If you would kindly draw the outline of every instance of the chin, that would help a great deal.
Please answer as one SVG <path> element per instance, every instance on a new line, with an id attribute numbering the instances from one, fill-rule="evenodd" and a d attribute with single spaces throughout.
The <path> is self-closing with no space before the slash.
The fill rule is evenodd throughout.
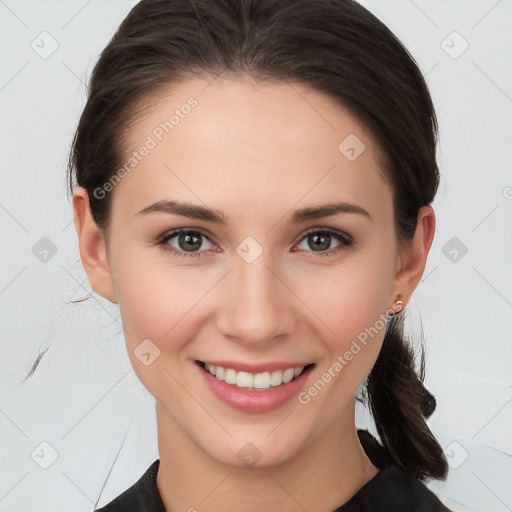
<path id="1" fill-rule="evenodd" d="M 260 435 L 246 434 L 241 433 L 235 438 L 226 439 L 224 443 L 217 443 L 211 446 L 211 439 L 203 448 L 211 457 L 220 462 L 227 465 L 239 468 L 255 468 L 260 469 L 274 467 L 285 463 L 296 456 L 304 442 L 301 442 L 284 429 L 279 437 L 274 431 L 271 435 L 272 427 Z M 297 434 L 296 428 L 294 433 Z"/>

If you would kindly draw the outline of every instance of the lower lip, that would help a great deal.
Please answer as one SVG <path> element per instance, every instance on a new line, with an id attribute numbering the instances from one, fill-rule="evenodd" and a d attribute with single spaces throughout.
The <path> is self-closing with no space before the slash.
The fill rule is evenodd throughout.
<path id="1" fill-rule="evenodd" d="M 210 389 L 216 397 L 224 403 L 238 410 L 253 413 L 258 413 L 270 411 L 276 409 L 296 396 L 303 387 L 314 365 L 309 366 L 302 372 L 300 376 L 285 384 L 262 391 L 255 391 L 245 390 L 232 385 L 218 379 L 205 370 L 200 362 L 194 362 L 198 370 L 206 381 Z"/>

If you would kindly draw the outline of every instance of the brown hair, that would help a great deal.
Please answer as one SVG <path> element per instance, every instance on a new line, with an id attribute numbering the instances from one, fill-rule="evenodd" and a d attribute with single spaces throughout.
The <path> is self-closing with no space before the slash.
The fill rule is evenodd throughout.
<path id="1" fill-rule="evenodd" d="M 107 231 L 112 193 L 98 199 L 93 191 L 111 179 L 123 160 L 123 139 L 142 102 L 168 85 L 187 78 L 247 74 L 256 79 L 300 82 L 334 98 L 351 111 L 372 131 L 386 159 L 386 173 L 393 190 L 395 223 L 398 243 L 406 243 L 414 235 L 419 207 L 432 203 L 438 187 L 439 175 L 436 159 L 437 125 L 433 104 L 423 77 L 413 58 L 389 29 L 361 5 L 350 0 L 143 0 L 132 9 L 102 53 L 92 73 L 87 100 L 74 137 L 69 158 L 69 191 L 73 192 L 73 179 L 88 191 L 92 214 L 98 226 Z M 424 355 L 422 350 L 419 375 L 416 370 L 413 352 L 404 336 L 402 313 L 390 319 L 380 354 L 366 382 L 365 394 L 381 440 L 396 463 L 419 478 L 446 479 L 447 465 L 442 450 L 425 421 L 435 409 L 435 398 L 423 387 Z"/>

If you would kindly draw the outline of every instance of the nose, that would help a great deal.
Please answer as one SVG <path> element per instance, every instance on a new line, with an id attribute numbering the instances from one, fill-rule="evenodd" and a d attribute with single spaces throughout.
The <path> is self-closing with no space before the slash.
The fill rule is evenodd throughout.
<path id="1" fill-rule="evenodd" d="M 224 298 L 219 306 L 217 318 L 217 326 L 221 334 L 225 336 L 246 344 L 263 346 L 279 337 L 283 338 L 294 331 L 297 319 L 297 312 L 295 308 L 297 300 L 277 268 L 264 256 L 265 252 L 255 261 L 249 264 L 240 258 L 235 260 L 233 271 L 229 275 L 224 285 L 223 294 Z"/>

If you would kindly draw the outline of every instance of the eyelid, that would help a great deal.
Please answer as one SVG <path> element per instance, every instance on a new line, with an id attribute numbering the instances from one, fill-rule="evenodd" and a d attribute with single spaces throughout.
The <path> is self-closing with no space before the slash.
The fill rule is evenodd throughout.
<path id="1" fill-rule="evenodd" d="M 299 238 L 299 242 L 312 233 L 316 233 L 320 232 L 329 234 L 333 234 L 341 237 L 348 243 L 353 243 L 353 238 L 349 234 L 344 231 L 338 229 L 318 226 L 318 227 L 309 228 L 306 232 L 302 233 L 301 238 Z"/>
<path id="2" fill-rule="evenodd" d="M 313 255 L 329 255 L 342 249 L 343 247 L 348 248 L 354 244 L 354 240 L 348 233 L 337 229 L 319 226 L 309 228 L 305 232 L 301 233 L 300 238 L 294 243 L 294 247 L 308 237 L 311 233 L 324 233 L 335 237 L 340 242 L 340 246 L 323 251 L 306 251 Z M 187 227 L 170 230 L 158 237 L 156 241 L 157 245 L 166 245 L 168 241 L 183 233 L 197 233 L 204 237 L 217 248 L 221 245 L 216 242 L 214 237 L 201 228 Z M 204 253 L 210 252 L 209 250 L 195 251 L 183 251 L 170 246 L 163 248 L 179 256 L 200 256 Z"/>
<path id="3" fill-rule="evenodd" d="M 212 235 L 201 228 L 189 227 L 185 227 L 183 228 L 178 228 L 167 231 L 161 235 L 156 238 L 157 242 L 160 242 L 164 240 L 168 240 L 180 234 L 185 233 L 199 233 L 217 246 L 218 244 L 215 239 Z"/>
<path id="4" fill-rule="evenodd" d="M 324 227 L 313 227 L 304 232 L 298 242 L 294 244 L 294 248 L 291 252 L 305 252 L 310 258 L 327 257 L 335 256 L 352 248 L 355 244 L 354 240 L 351 235 L 343 231 L 337 229 Z M 326 234 L 338 241 L 338 245 L 333 248 L 322 251 L 300 250 L 295 249 L 295 247 L 303 242 L 309 235 L 316 233 Z"/>
<path id="5" fill-rule="evenodd" d="M 199 256 L 208 251 L 209 250 L 195 251 L 191 251 L 189 252 L 180 250 L 173 247 L 167 244 L 171 240 L 183 233 L 195 233 L 199 234 L 208 240 L 212 244 L 217 248 L 219 245 L 215 240 L 215 238 L 204 230 L 201 228 L 187 227 L 185 228 L 177 228 L 166 232 L 158 237 L 155 241 L 156 245 L 164 246 L 168 245 L 168 247 L 164 247 L 165 250 L 168 250 L 177 254 L 182 253 L 187 256 Z"/>

